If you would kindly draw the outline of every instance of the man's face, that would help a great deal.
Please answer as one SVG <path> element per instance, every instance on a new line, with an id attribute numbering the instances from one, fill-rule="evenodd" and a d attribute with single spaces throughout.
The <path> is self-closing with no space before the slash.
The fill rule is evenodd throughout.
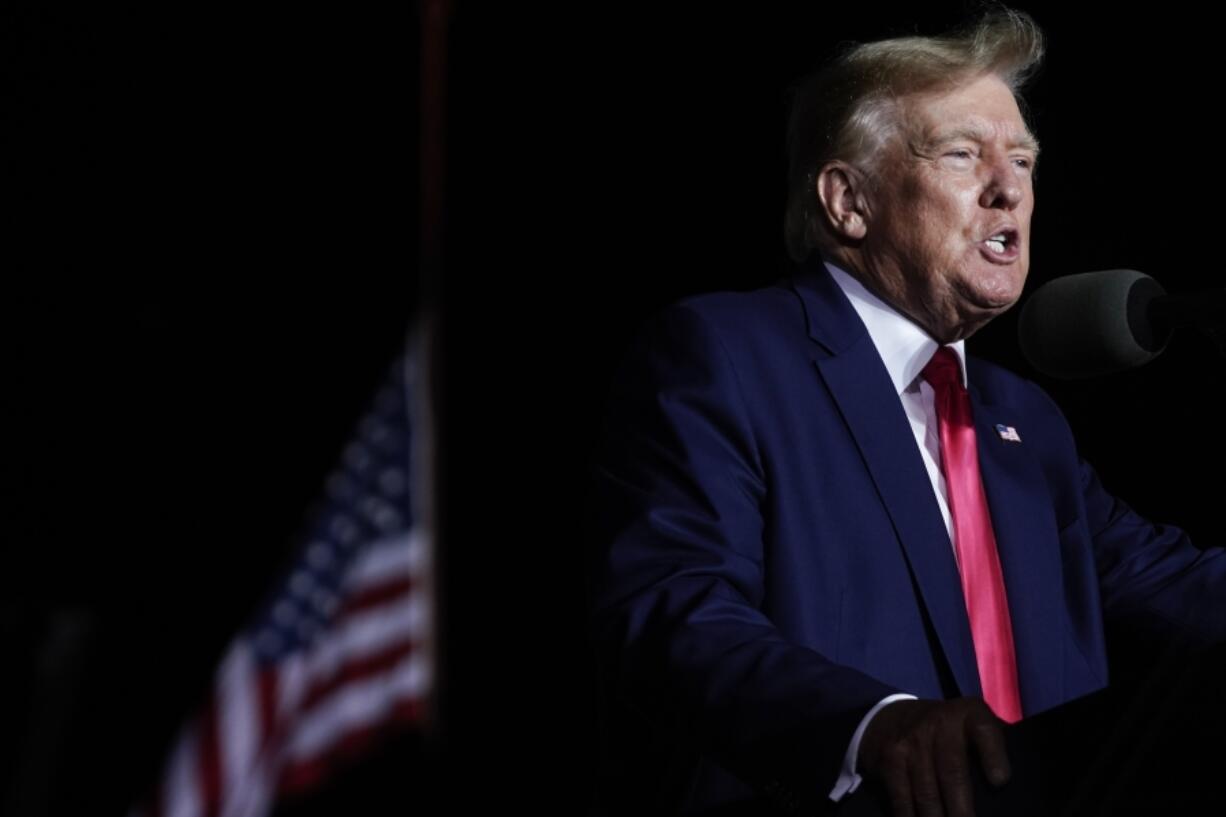
<path id="1" fill-rule="evenodd" d="M 1010 90 L 999 78 L 987 74 L 949 92 L 908 96 L 902 99 L 902 136 L 885 149 L 879 168 L 880 184 L 872 194 L 865 236 L 861 249 L 866 276 L 879 292 L 944 344 L 967 337 L 1018 300 L 1028 271 L 1030 222 L 1034 204 L 1032 176 L 1037 150 Z"/>

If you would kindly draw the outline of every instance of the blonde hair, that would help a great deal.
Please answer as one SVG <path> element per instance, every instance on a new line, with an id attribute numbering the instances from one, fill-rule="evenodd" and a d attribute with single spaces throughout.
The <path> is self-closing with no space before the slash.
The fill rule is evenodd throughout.
<path id="1" fill-rule="evenodd" d="M 856 45 L 793 87 L 788 135 L 789 187 L 785 226 L 788 254 L 799 263 L 816 247 L 834 241 L 820 216 L 815 182 L 822 167 L 831 160 L 844 160 L 874 180 L 873 164 L 880 151 L 901 129 L 898 99 L 911 94 L 949 89 L 985 74 L 996 74 L 1010 89 L 1025 111 L 1018 93 L 1041 62 L 1044 48 L 1042 31 L 1028 14 L 1001 7 L 991 10 L 968 26 L 937 37 L 909 36 Z"/>

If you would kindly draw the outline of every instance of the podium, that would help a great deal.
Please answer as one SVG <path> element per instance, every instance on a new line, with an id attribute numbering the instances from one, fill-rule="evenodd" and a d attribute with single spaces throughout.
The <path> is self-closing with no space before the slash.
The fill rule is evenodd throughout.
<path id="1" fill-rule="evenodd" d="M 1226 815 L 1226 649 L 1169 652 L 1162 660 L 1152 661 L 1152 652 L 1142 651 L 1130 661 L 1121 662 L 1118 679 L 1106 690 L 1005 727 L 1006 743 L 1013 773 L 1010 781 L 999 789 L 990 785 L 980 770 L 977 757 L 971 757 L 976 817 L 1139 817 L 1143 815 L 1190 817 Z M 884 793 L 867 783 L 833 810 L 838 817 L 891 817 Z"/>

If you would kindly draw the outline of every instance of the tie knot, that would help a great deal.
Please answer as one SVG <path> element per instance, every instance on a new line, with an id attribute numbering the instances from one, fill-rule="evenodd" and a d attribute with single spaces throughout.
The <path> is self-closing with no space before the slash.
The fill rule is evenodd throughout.
<path id="1" fill-rule="evenodd" d="M 953 349 L 947 346 L 941 346 L 934 354 L 932 358 L 922 371 L 922 376 L 935 389 L 952 385 L 962 386 L 960 367 L 957 355 Z"/>

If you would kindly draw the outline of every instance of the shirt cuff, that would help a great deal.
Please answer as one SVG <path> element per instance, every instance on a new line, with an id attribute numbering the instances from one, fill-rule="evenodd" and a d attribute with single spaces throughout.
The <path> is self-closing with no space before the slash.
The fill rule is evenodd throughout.
<path id="1" fill-rule="evenodd" d="M 848 749 L 845 755 L 841 773 L 829 795 L 830 799 L 837 802 L 846 795 L 857 790 L 863 778 L 855 771 L 860 742 L 865 731 L 872 718 L 885 706 L 898 700 L 917 700 L 916 696 L 904 693 L 896 693 L 886 697 L 876 704 L 861 720 L 851 739 Z"/>

